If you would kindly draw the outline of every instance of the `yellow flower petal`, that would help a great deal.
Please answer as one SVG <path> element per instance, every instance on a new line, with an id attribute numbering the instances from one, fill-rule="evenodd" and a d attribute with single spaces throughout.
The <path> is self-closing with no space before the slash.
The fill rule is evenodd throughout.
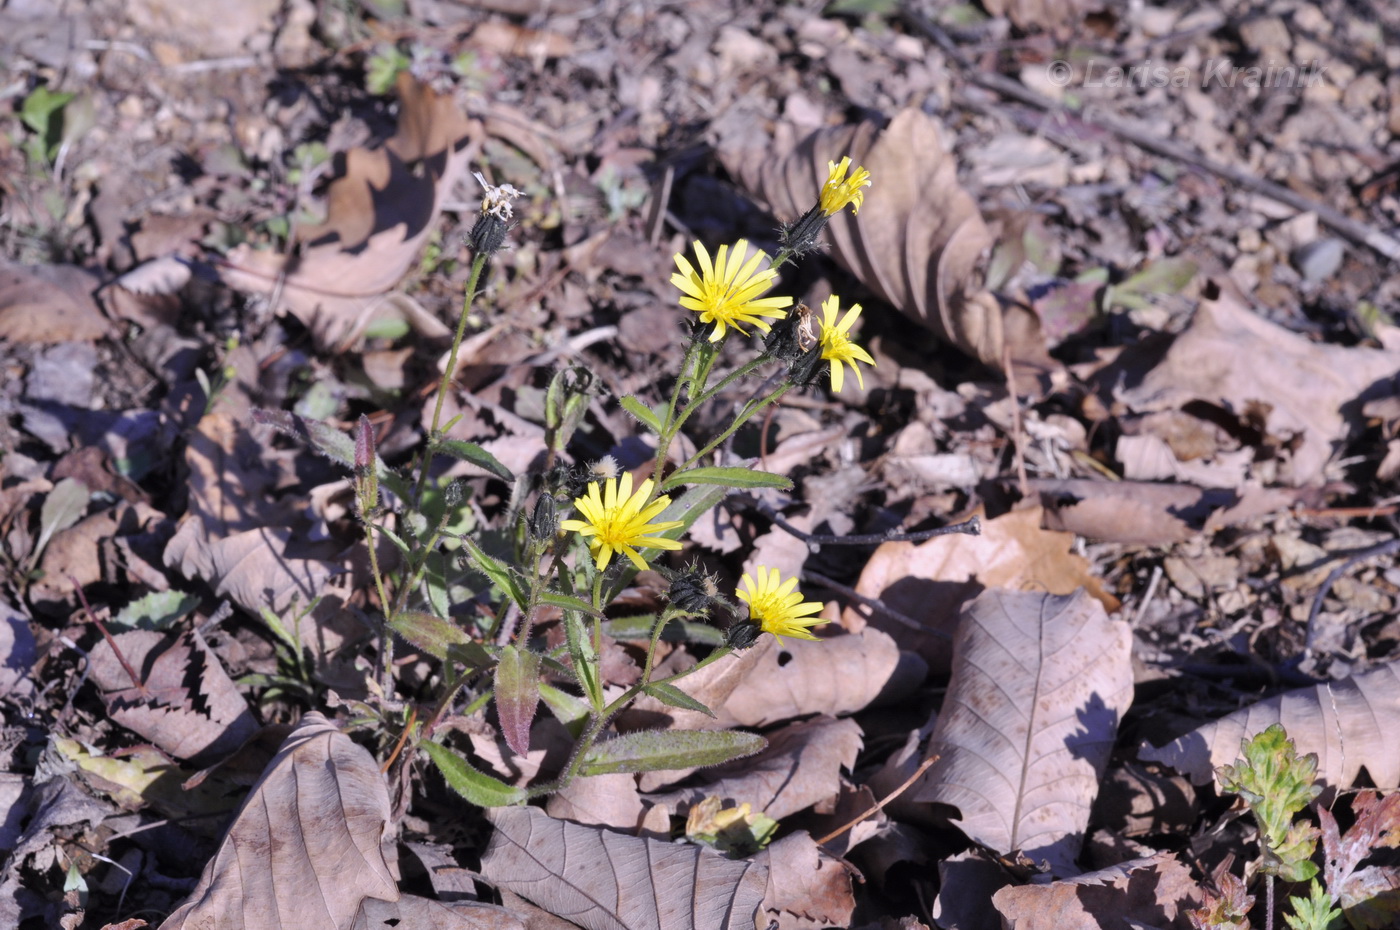
<path id="1" fill-rule="evenodd" d="M 710 341 L 720 341 L 730 327 L 747 336 L 745 326 L 752 325 L 765 332 L 771 329 L 767 319 L 781 319 L 793 301 L 791 297 L 761 297 L 776 281 L 776 271 L 761 267 L 768 257 L 760 250 L 748 256 L 749 243 L 741 240 L 732 246 L 722 244 L 713 262 L 702 243 L 695 241 L 694 248 L 699 266 L 698 270 L 679 252 L 673 256 L 677 269 L 670 280 L 683 294 L 678 301 L 683 308 L 699 313 L 702 322 L 715 325 Z"/>
<path id="2" fill-rule="evenodd" d="M 651 522 L 670 505 L 670 497 L 663 495 L 648 503 L 654 484 L 650 479 L 642 482 L 634 493 L 632 475 L 625 473 L 620 477 L 598 482 L 591 482 L 586 493 L 575 500 L 575 507 L 584 519 L 566 519 L 560 524 L 563 529 L 578 533 L 586 539 L 600 571 L 605 570 L 615 553 L 622 552 L 639 570 L 649 567 L 637 549 L 642 548 L 677 550 L 681 548 L 681 542 L 655 535 L 683 525 L 682 521 Z"/>
<path id="3" fill-rule="evenodd" d="M 823 624 L 827 621 L 809 616 L 821 612 L 825 605 L 819 602 L 803 602 L 801 594 L 795 590 L 798 579 L 794 577 L 782 582 L 779 570 L 758 566 L 753 574 L 745 573 L 741 578 L 741 586 L 735 594 L 749 606 L 750 619 L 758 623 L 763 631 L 771 633 L 781 642 L 784 635 L 811 640 L 817 639 L 807 628 Z"/>

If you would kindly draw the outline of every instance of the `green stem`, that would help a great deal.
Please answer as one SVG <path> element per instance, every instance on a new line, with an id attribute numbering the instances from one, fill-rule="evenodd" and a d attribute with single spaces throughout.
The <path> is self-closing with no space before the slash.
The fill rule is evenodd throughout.
<path id="1" fill-rule="evenodd" d="M 765 397 L 750 403 L 739 413 L 728 427 L 700 449 L 677 469 L 677 475 L 684 472 L 728 439 L 750 418 L 765 407 L 781 398 L 792 386 L 790 382 L 785 382 Z"/>
<path id="2" fill-rule="evenodd" d="M 454 378 L 459 349 L 464 338 L 470 308 L 475 296 L 478 283 L 487 259 L 484 254 L 477 254 L 473 261 L 457 326 L 448 356 L 448 361 L 438 387 L 434 410 L 428 435 L 430 449 L 438 431 L 445 397 Z M 419 472 L 414 495 L 420 500 L 431 468 L 432 454 L 427 452 Z"/>
<path id="3" fill-rule="evenodd" d="M 382 630 L 381 653 L 382 664 L 381 671 L 381 687 L 386 695 L 392 693 L 392 665 L 393 643 L 392 632 L 389 625 L 390 615 L 385 613 Z M 378 561 L 373 524 L 366 520 L 365 527 L 366 539 L 373 578 L 381 605 L 388 605 L 388 601 Z"/>

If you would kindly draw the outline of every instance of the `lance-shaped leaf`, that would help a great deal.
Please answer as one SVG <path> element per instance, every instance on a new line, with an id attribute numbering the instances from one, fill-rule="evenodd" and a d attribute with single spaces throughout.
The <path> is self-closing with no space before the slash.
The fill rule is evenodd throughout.
<path id="1" fill-rule="evenodd" d="M 251 412 L 255 422 L 268 425 L 285 434 L 302 440 L 324 456 L 353 471 L 356 465 L 356 443 L 353 438 L 340 430 L 325 423 L 300 416 L 289 411 L 256 408 Z M 394 472 L 376 454 L 375 459 L 375 470 L 378 480 L 402 500 L 409 500 L 408 486 L 400 476 Z"/>
<path id="2" fill-rule="evenodd" d="M 540 697 L 540 655 L 512 644 L 504 647 L 500 654 L 495 677 L 495 697 L 502 733 L 508 746 L 517 754 L 524 755 L 529 751 L 530 729 Z"/>
<path id="3" fill-rule="evenodd" d="M 462 646 L 470 642 L 470 637 L 461 629 L 454 624 L 428 613 L 419 611 L 402 611 L 390 621 L 389 626 L 411 644 L 438 659 L 446 659 L 451 646 Z"/>
<path id="4" fill-rule="evenodd" d="M 746 860 L 731 860 L 708 849 L 639 838 L 554 819 L 536 808 L 494 810 L 488 815 L 497 829 L 482 857 L 481 872 L 489 880 L 588 930 L 754 930 L 756 913 L 767 888 L 768 869 Z"/>
<path id="5" fill-rule="evenodd" d="M 793 486 L 792 480 L 784 476 L 748 468 L 734 467 L 700 467 L 673 474 L 663 484 L 662 491 L 668 491 L 682 485 L 713 485 L 731 488 L 745 489 L 756 488 L 772 488 L 789 491 Z"/>
<path id="6" fill-rule="evenodd" d="M 599 678 L 599 662 L 592 638 L 584 627 L 581 617 L 577 612 L 567 611 L 564 616 L 566 643 L 572 661 L 574 673 L 582 690 L 595 707 L 602 707 L 602 684 Z"/>
<path id="7" fill-rule="evenodd" d="M 619 401 L 622 407 L 636 418 L 653 432 L 659 435 L 662 431 L 662 423 L 661 416 L 633 395 L 625 395 Z"/>
<path id="8" fill-rule="evenodd" d="M 959 827 L 973 840 L 1003 854 L 1020 849 L 1035 861 L 1048 860 L 1055 871 L 1072 871 L 1120 718 L 1131 702 L 1133 682 L 1130 661 L 1131 633 L 1126 623 L 1109 619 L 1100 603 L 1083 590 L 1064 596 L 988 589 L 964 609 L 955 639 L 953 668 L 948 694 L 927 751 L 938 758 L 914 800 L 953 805 L 960 811 Z"/>
<path id="9" fill-rule="evenodd" d="M 491 453 L 476 443 L 459 440 L 448 439 L 440 437 L 431 443 L 430 450 L 436 453 L 442 453 L 474 465 L 503 480 L 510 482 L 515 480 L 515 475 Z"/>
<path id="10" fill-rule="evenodd" d="M 462 537 L 461 541 L 467 553 L 476 567 L 509 596 L 524 610 L 528 604 L 528 596 L 520 585 L 518 580 L 506 564 L 488 554 L 469 537 Z"/>
<path id="11" fill-rule="evenodd" d="M 739 731 L 703 731 L 647 730 L 626 734 L 595 745 L 585 754 L 581 768 L 581 774 L 592 775 L 625 772 L 629 773 L 680 769 L 714 765 L 753 754 L 763 749 L 767 744 L 763 737 Z"/>
<path id="12" fill-rule="evenodd" d="M 481 807 L 499 807 L 523 803 L 529 797 L 524 789 L 511 786 L 496 778 L 479 771 L 454 751 L 445 746 L 430 740 L 424 740 L 420 745 L 442 774 L 448 786 L 468 801 Z"/>

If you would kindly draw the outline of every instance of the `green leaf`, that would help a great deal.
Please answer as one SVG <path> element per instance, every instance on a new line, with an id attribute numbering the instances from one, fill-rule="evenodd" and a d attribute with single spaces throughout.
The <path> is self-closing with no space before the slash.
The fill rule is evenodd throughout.
<path id="1" fill-rule="evenodd" d="M 519 755 L 525 755 L 529 752 L 530 730 L 540 698 L 540 655 L 510 643 L 501 650 L 495 676 L 495 697 L 501 731 L 508 746 Z"/>
<path id="2" fill-rule="evenodd" d="M 450 647 L 464 645 L 471 642 L 470 637 L 455 624 L 428 613 L 419 611 L 402 611 L 390 621 L 389 626 L 409 643 L 439 659 L 446 659 Z"/>
<path id="3" fill-rule="evenodd" d="M 524 789 L 511 786 L 500 780 L 477 770 L 453 750 L 431 740 L 424 740 L 420 745 L 443 775 L 447 785 L 471 803 L 481 807 L 495 807 L 521 804 L 529 797 Z"/>
<path id="4" fill-rule="evenodd" d="M 353 472 L 355 460 L 355 442 L 351 435 L 322 422 L 305 418 L 288 411 L 253 408 L 252 415 L 255 422 L 268 425 L 282 433 L 300 439 L 321 454 Z M 404 501 L 410 500 L 411 496 L 408 485 L 400 475 L 393 471 L 376 455 L 376 473 L 381 484 Z"/>
<path id="5" fill-rule="evenodd" d="M 172 589 L 164 592 L 151 592 L 122 608 L 108 623 L 110 627 L 125 629 L 166 630 L 192 611 L 200 604 L 200 598 Z"/>
<path id="6" fill-rule="evenodd" d="M 694 523 L 730 493 L 731 488 L 715 485 L 699 485 L 688 488 L 673 499 L 663 512 L 655 517 L 653 522 L 679 521 L 681 525 L 658 535 L 673 539 L 680 539 Z M 637 570 L 630 562 L 625 562 L 622 568 L 605 587 L 603 603 L 610 603 L 635 577 Z M 651 549 L 638 549 L 645 561 L 653 557 L 661 550 Z"/>
<path id="7" fill-rule="evenodd" d="M 431 452 L 445 454 L 474 465 L 508 482 L 513 482 L 516 476 L 489 452 L 479 445 L 471 442 L 443 438 L 439 438 L 431 444 Z"/>
<path id="8" fill-rule="evenodd" d="M 713 646 L 722 646 L 725 642 L 725 632 L 704 622 L 676 618 L 669 621 L 660 638 L 669 642 L 685 642 Z M 656 619 L 654 615 L 645 614 L 607 619 L 603 624 L 604 632 L 615 639 L 625 641 L 649 641 L 652 627 Z"/>
<path id="9" fill-rule="evenodd" d="M 711 717 L 716 716 L 707 706 L 692 697 L 672 684 L 661 682 L 654 682 L 644 687 L 644 692 L 654 697 L 666 705 L 699 712 Z"/>
<path id="10" fill-rule="evenodd" d="M 573 662 L 573 671 L 583 692 L 590 700 L 594 707 L 599 708 L 603 707 L 603 698 L 602 685 L 598 676 L 598 658 L 593 646 L 592 638 L 581 620 L 581 615 L 573 611 L 566 611 L 564 617 L 567 647 Z"/>
<path id="11" fill-rule="evenodd" d="M 735 489 L 772 488 L 787 490 L 794 488 L 791 480 L 783 476 L 741 467 L 702 467 L 675 473 L 668 477 L 661 487 L 664 492 L 682 485 L 716 485 Z"/>
<path id="12" fill-rule="evenodd" d="M 1320 883 L 1314 880 L 1311 884 L 1309 897 L 1290 896 L 1289 901 L 1295 913 L 1284 915 L 1286 923 L 1293 930 L 1328 930 L 1343 913 L 1342 909 L 1332 907 L 1334 899 Z"/>
<path id="13" fill-rule="evenodd" d="M 758 735 L 737 731 L 704 731 L 650 730 L 629 733 L 595 745 L 585 754 L 580 770 L 582 775 L 596 775 L 622 772 L 629 773 L 716 765 L 759 752 L 768 744 Z"/>
<path id="14" fill-rule="evenodd" d="M 85 513 L 91 495 L 86 484 L 70 476 L 59 481 L 46 496 L 40 510 L 41 527 L 39 536 L 30 558 L 34 564 L 53 535 L 75 524 Z"/>
<path id="15" fill-rule="evenodd" d="M 469 556 L 480 571 L 499 587 L 522 609 L 526 609 L 528 605 L 528 595 L 520 586 L 519 581 L 506 565 L 488 554 L 471 538 L 465 537 L 462 542 Z"/>
<path id="16" fill-rule="evenodd" d="M 1119 284 L 1113 286 L 1105 299 L 1110 304 L 1132 309 L 1139 309 L 1148 306 L 1155 297 L 1177 293 L 1188 285 L 1197 272 L 1197 264 L 1189 259 L 1180 256 L 1161 259 L 1151 263 Z"/>
<path id="17" fill-rule="evenodd" d="M 663 426 L 660 416 L 634 395 L 625 395 L 620 399 L 620 403 L 623 408 L 654 433 L 661 434 Z"/>
<path id="18" fill-rule="evenodd" d="M 484 669 L 495 665 L 497 648 L 473 640 L 464 643 L 448 645 L 446 660 L 450 663 L 455 663 L 466 669 Z"/>
<path id="19" fill-rule="evenodd" d="M 591 615 L 599 614 L 588 601 L 578 597 L 551 591 L 541 591 L 538 597 L 540 603 L 561 608 L 567 610 L 575 610 Z"/>
<path id="20" fill-rule="evenodd" d="M 544 419 L 550 448 L 556 453 L 562 452 L 567 446 L 587 411 L 590 400 L 589 388 L 595 379 L 588 370 L 580 366 L 573 366 L 556 371 L 545 392 L 544 405 Z"/>
<path id="21" fill-rule="evenodd" d="M 589 705 L 581 699 L 541 680 L 539 687 L 540 697 L 553 714 L 569 731 L 576 740 L 582 732 L 591 712 Z"/>

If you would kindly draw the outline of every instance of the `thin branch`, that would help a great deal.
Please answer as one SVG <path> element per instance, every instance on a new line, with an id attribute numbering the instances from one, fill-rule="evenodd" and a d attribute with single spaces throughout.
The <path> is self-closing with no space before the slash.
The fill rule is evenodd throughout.
<path id="1" fill-rule="evenodd" d="M 1255 175 L 1243 168 L 1217 161 L 1189 146 L 1168 140 L 1117 116 L 1073 111 L 1072 116 L 1082 123 L 1114 134 L 1143 150 L 1201 168 L 1244 188 L 1302 211 L 1315 213 L 1321 222 L 1352 241 L 1369 247 L 1392 261 L 1400 261 L 1400 241 L 1369 225 L 1354 220 L 1327 204 Z M 1068 112 L 1065 105 L 1028 88 L 1009 77 L 979 69 L 941 28 L 917 11 L 905 7 L 902 12 L 907 22 L 934 42 L 962 69 L 969 82 L 1031 107 L 1047 112 Z"/>
<path id="2" fill-rule="evenodd" d="M 880 811 L 914 784 L 939 757 L 936 755 L 924 760 L 910 777 L 883 799 L 844 825 L 820 838 L 815 841 L 818 846 L 824 845 Z"/>
<path id="3" fill-rule="evenodd" d="M 981 534 L 980 519 L 975 516 L 965 522 L 925 531 L 906 533 L 889 533 L 845 535 L 811 534 L 790 523 L 767 502 L 760 499 L 755 499 L 757 510 L 783 530 L 811 545 L 826 546 L 870 546 L 892 541 L 904 541 L 919 542 L 940 536 L 964 534 L 977 536 Z"/>
<path id="4" fill-rule="evenodd" d="M 890 607 L 880 600 L 863 595 L 853 589 L 819 573 L 804 569 L 802 573 L 802 580 L 827 588 L 877 613 L 911 629 L 936 637 L 951 641 L 951 634 L 943 630 L 925 625 Z"/>

